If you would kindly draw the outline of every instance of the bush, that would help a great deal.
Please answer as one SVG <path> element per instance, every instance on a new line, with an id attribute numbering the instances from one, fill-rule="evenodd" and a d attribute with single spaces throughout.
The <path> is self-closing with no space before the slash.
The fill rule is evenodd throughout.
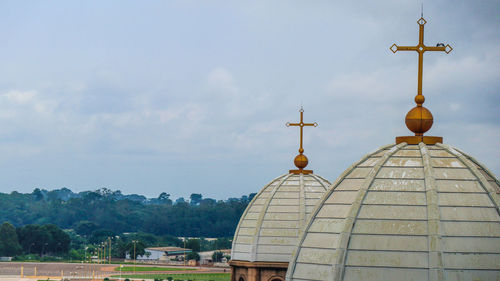
<path id="1" fill-rule="evenodd" d="M 212 258 L 213 262 L 221 262 L 224 255 L 223 252 L 219 251 L 214 251 L 212 255 Z"/>
<path id="2" fill-rule="evenodd" d="M 191 252 L 187 254 L 186 257 L 187 260 L 194 260 L 199 261 L 200 259 L 200 257 L 198 253 L 196 252 Z"/>
<path id="3" fill-rule="evenodd" d="M 40 261 L 45 262 L 52 262 L 60 260 L 59 258 L 51 256 L 45 256 L 41 258 Z"/>

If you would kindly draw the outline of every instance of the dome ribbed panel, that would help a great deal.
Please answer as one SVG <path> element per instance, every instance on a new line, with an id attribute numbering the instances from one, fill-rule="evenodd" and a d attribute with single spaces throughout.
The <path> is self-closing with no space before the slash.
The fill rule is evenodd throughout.
<path id="1" fill-rule="evenodd" d="M 448 146 L 440 145 L 401 145 L 383 148 L 362 158 L 339 177 L 316 208 L 299 242 L 299 246 L 290 263 L 287 278 L 291 280 L 500 280 L 500 220 L 496 190 L 498 182 L 491 173 L 469 157 Z"/>
<path id="2" fill-rule="evenodd" d="M 438 145 L 442 150 L 436 151 L 436 155 L 432 157 L 435 167 L 439 170 L 436 174 L 438 185 L 440 207 L 443 223 L 443 261 L 446 280 L 459 280 L 457 278 L 473 280 L 500 280 L 500 231 L 499 198 L 497 194 L 498 180 L 485 168 L 478 163 L 473 161 L 471 157 L 462 153 L 447 145 Z M 442 161 L 446 159 L 458 159 L 449 164 Z"/>
<path id="3" fill-rule="evenodd" d="M 233 260 L 279 262 L 288 262 L 290 258 L 298 239 L 313 208 L 329 186 L 329 182 L 315 175 L 300 175 L 288 174 L 274 180 L 260 191 L 250 203 L 241 218 L 235 234 L 231 256 Z"/>

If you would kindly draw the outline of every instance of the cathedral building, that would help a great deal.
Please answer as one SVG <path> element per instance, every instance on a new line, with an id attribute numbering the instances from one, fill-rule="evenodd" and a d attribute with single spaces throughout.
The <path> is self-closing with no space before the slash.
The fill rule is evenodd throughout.
<path id="1" fill-rule="evenodd" d="M 415 98 L 416 106 L 406 115 L 406 125 L 416 135 L 396 138 L 396 143 L 384 146 L 360 159 L 339 176 L 314 210 L 290 262 L 286 280 L 382 280 L 387 281 L 416 280 L 500 280 L 500 188 L 498 179 L 481 163 L 466 153 L 444 142 L 443 138 L 423 135 L 432 127 L 433 117 L 429 110 L 423 107 L 422 82 L 423 54 L 428 51 L 443 51 L 448 53 L 453 49 L 440 43 L 435 47 L 425 46 L 423 40 L 425 20 L 421 18 L 418 22 L 420 30 L 418 46 L 392 46 L 391 51 L 415 51 L 419 54 L 418 90 Z"/>
<path id="2" fill-rule="evenodd" d="M 251 201 L 241 218 L 234 236 L 230 264 L 232 268 L 232 281 L 284 281 L 289 261 L 312 211 L 319 200 L 330 185 L 328 181 L 309 170 L 305 170 L 308 163 L 307 157 L 303 154 L 304 150 L 302 146 L 303 126 L 316 126 L 316 123 L 303 123 L 303 109 L 300 113 L 300 123 L 286 124 L 290 126 L 298 126 L 300 130 L 300 145 L 299 152 L 294 161 L 298 169 L 289 171 L 289 173 L 278 177 L 265 186 Z"/>
<path id="3" fill-rule="evenodd" d="M 324 192 L 326 180 L 304 171 L 279 177 L 266 186 L 254 199 L 243 215 L 235 235 L 231 264 L 233 268 L 232 281 L 271 281 L 284 280 L 281 274 L 286 270 L 286 280 L 293 281 L 315 280 L 319 281 L 362 280 L 378 281 L 425 280 L 474 280 L 489 281 L 500 280 L 500 182 L 488 169 L 472 156 L 446 143 L 442 137 L 424 135 L 432 126 L 434 120 L 430 111 L 423 106 L 425 100 L 422 90 L 423 57 L 425 52 L 436 51 L 449 53 L 453 50 L 449 45 L 425 46 L 424 41 L 424 26 L 426 22 L 422 16 L 417 22 L 419 26 L 419 43 L 415 46 L 399 46 L 395 44 L 390 48 L 394 53 L 401 51 L 415 51 L 418 55 L 418 87 L 415 99 L 416 106 L 407 113 L 405 121 L 407 127 L 415 135 L 396 137 L 395 143 L 383 146 L 353 164 Z"/>

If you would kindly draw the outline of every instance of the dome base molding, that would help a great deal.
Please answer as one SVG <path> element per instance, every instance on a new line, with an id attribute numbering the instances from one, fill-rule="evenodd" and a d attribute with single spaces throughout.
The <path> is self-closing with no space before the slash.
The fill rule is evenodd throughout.
<path id="1" fill-rule="evenodd" d="M 292 174 L 305 174 L 303 175 L 313 174 L 313 170 L 305 170 L 297 169 L 295 170 L 289 170 L 289 173 Z"/>
<path id="2" fill-rule="evenodd" d="M 396 144 L 399 144 L 404 142 L 411 145 L 416 145 L 422 142 L 423 143 L 429 145 L 433 145 L 437 143 L 443 143 L 443 139 L 442 137 L 432 136 L 398 136 L 400 137 L 396 137 Z"/>

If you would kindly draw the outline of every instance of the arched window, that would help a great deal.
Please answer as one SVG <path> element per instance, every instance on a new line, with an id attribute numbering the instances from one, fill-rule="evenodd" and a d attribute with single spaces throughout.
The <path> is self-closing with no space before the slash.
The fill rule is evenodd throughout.
<path id="1" fill-rule="evenodd" d="M 243 276 L 239 276 L 241 277 L 237 280 L 240 281 L 245 281 L 245 278 Z"/>

